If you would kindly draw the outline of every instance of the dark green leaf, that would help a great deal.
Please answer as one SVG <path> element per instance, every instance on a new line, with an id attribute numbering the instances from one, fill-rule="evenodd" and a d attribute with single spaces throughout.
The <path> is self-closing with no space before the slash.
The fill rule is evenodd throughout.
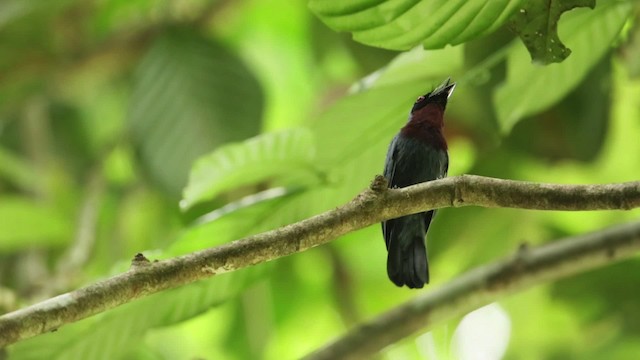
<path id="1" fill-rule="evenodd" d="M 524 117 L 542 110 L 559 101 L 581 81 L 595 64 L 610 50 L 613 40 L 617 37 L 630 14 L 631 4 L 624 2 L 609 2 L 592 10 L 577 10 L 567 14 L 559 30 L 560 34 L 575 51 L 574 55 L 562 63 L 545 66 L 531 64 L 527 51 L 515 42 L 508 57 L 508 67 L 507 82 L 494 93 L 494 104 L 502 130 L 508 132 L 516 122 Z"/>
<path id="2" fill-rule="evenodd" d="M 194 160 L 222 143 L 241 140 L 257 133 L 261 121 L 262 93 L 256 80 L 247 68 L 232 54 L 220 45 L 189 30 L 173 28 L 160 36 L 138 67 L 135 78 L 134 91 L 128 121 L 144 164 L 153 179 L 158 182 L 175 195 L 179 194 L 186 183 L 188 172 Z"/>
<path id="3" fill-rule="evenodd" d="M 577 7 L 588 7 L 593 9 L 595 6 L 595 0 L 552 0 L 548 1 L 528 0 L 515 14 L 510 23 L 510 27 L 518 34 L 530 53 L 532 61 L 543 64 L 547 64 L 561 62 L 571 54 L 571 50 L 564 45 L 557 34 L 558 22 L 563 13 Z"/>

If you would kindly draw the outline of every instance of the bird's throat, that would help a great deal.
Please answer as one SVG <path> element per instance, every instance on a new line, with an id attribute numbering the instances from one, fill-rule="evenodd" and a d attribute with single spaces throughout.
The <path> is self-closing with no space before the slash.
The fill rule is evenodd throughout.
<path id="1" fill-rule="evenodd" d="M 443 134 L 443 127 L 435 127 L 422 123 L 412 123 L 410 122 L 401 129 L 400 134 L 407 138 L 412 138 L 429 145 L 436 149 L 447 151 L 448 148 L 446 140 Z"/>
<path id="2" fill-rule="evenodd" d="M 438 106 L 434 104 L 430 104 L 410 114 L 410 118 L 406 125 L 401 130 L 401 134 L 406 137 L 413 138 L 428 144 L 438 149 L 447 150 L 447 145 L 443 133 L 444 124 L 443 119 L 444 111 Z"/>

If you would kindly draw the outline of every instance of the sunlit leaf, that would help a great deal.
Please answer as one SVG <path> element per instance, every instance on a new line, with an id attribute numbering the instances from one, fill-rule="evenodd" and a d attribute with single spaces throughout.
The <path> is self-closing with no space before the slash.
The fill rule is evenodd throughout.
<path id="1" fill-rule="evenodd" d="M 409 51 L 401 53 L 392 60 L 387 66 L 375 73 L 365 79 L 364 82 L 371 81 L 373 87 L 378 87 L 390 85 L 415 82 L 416 79 L 438 79 L 453 75 L 453 73 L 463 67 L 464 59 L 463 46 L 455 46 L 437 50 L 427 50 L 417 47 Z"/>
<path id="2" fill-rule="evenodd" d="M 516 10 L 522 1 L 496 0 L 430 0 L 426 1 L 412 0 L 397 0 L 391 1 L 369 0 L 350 1 L 332 0 L 311 0 L 309 4 L 312 10 L 329 26 L 335 30 L 352 32 L 354 39 L 365 44 L 396 50 L 407 50 L 420 44 L 429 49 L 441 48 L 448 44 L 456 45 L 490 32 L 502 25 Z"/>
<path id="3" fill-rule="evenodd" d="M 573 55 L 562 63 L 541 67 L 530 63 L 528 53 L 519 43 L 515 43 L 508 58 L 508 67 L 507 82 L 497 90 L 494 96 L 494 104 L 502 130 L 508 132 L 518 120 L 544 109 L 560 100 L 580 82 L 589 71 L 611 47 L 612 42 L 619 34 L 631 11 L 631 4 L 627 2 L 607 2 L 599 6 L 594 10 L 575 10 L 565 15 L 565 19 L 560 23 L 559 34 L 573 50 Z"/>
<path id="4" fill-rule="evenodd" d="M 272 3 L 268 1 L 257 1 L 246 7 L 242 7 L 241 21 L 229 22 L 225 40 L 231 39 L 241 47 L 244 57 L 259 76 L 260 82 L 267 94 L 262 129 L 269 131 L 280 130 L 307 124 L 308 117 L 303 114 L 308 114 L 317 100 L 318 91 L 323 86 L 316 62 L 312 54 L 324 51 L 319 49 L 327 41 L 314 37 L 313 41 L 309 41 L 310 34 L 315 32 L 314 27 L 308 25 L 312 17 L 305 1 L 288 1 L 280 3 Z M 338 38 L 334 32 L 327 32 L 326 36 L 333 40 Z"/>
<path id="5" fill-rule="evenodd" d="M 23 1 L 15 0 L 11 1 L 9 0 L 1 3 L 0 6 L 0 24 L 0 28 L 4 27 L 4 25 L 29 13 L 35 6 L 35 1 L 21 0 Z"/>
<path id="6" fill-rule="evenodd" d="M 188 184 L 184 191 L 184 195 L 181 207 L 186 209 L 199 202 L 212 199 L 222 192 L 245 185 L 254 183 L 274 177 L 299 171 L 308 171 L 313 169 L 313 161 L 315 154 L 314 138 L 309 130 L 300 128 L 274 133 L 263 134 L 240 143 L 236 143 L 223 146 L 197 160 L 192 168 Z"/>
<path id="7" fill-rule="evenodd" d="M 291 196 L 296 194 L 281 194 L 250 203 L 246 206 L 242 206 L 243 201 L 232 209 L 217 209 L 199 219 L 197 223 L 186 229 L 168 249 L 167 254 L 173 256 L 185 254 L 205 248 L 223 244 L 260 231 L 271 229 L 274 223 L 264 220 L 275 213 L 278 213 L 281 205 L 292 200 Z"/>
<path id="8" fill-rule="evenodd" d="M 509 316 L 499 305 L 494 303 L 476 310 L 466 315 L 462 320 L 456 329 L 452 341 L 453 353 L 457 354 L 457 359 L 464 360 L 470 359 L 487 360 L 498 360 L 502 359 L 508 346 L 511 333 L 511 322 Z"/>

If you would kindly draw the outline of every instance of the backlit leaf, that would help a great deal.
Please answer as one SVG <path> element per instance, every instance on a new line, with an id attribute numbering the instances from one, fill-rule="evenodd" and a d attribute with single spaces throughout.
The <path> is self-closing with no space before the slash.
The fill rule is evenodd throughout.
<path id="1" fill-rule="evenodd" d="M 273 177 L 298 171 L 304 171 L 312 169 L 315 150 L 312 134 L 307 129 L 294 129 L 280 132 L 263 134 L 240 143 L 229 144 L 221 147 L 196 161 L 191 171 L 189 182 L 184 191 L 184 196 L 181 206 L 185 210 L 196 203 L 214 198 L 223 191 L 258 182 Z"/>
<path id="2" fill-rule="evenodd" d="M 442 48 L 448 44 L 456 45 L 490 32 L 502 25 L 519 7 L 522 1 L 496 0 L 394 0 L 390 1 L 370 0 L 347 1 L 337 0 L 311 0 L 309 4 L 311 8 L 327 25 L 335 30 L 352 32 L 354 39 L 365 44 L 395 50 L 407 50 L 421 44 L 428 49 Z"/>

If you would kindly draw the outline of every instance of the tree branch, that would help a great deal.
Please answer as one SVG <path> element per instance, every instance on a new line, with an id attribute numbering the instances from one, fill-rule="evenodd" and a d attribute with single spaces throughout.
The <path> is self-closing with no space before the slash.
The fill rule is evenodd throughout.
<path id="1" fill-rule="evenodd" d="M 505 296 L 542 283 L 551 281 L 596 268 L 608 263 L 630 257 L 640 250 L 640 222 L 616 226 L 601 231 L 557 241 L 532 249 L 522 247 L 513 257 L 479 267 L 464 274 L 436 289 L 425 293 L 386 313 L 353 329 L 343 336 L 308 355 L 303 359 L 310 360 L 333 359 L 356 359 L 365 358 L 391 344 L 418 331 L 425 331 L 434 325 L 460 316 Z"/>
<path id="2" fill-rule="evenodd" d="M 305 220 L 281 228 L 182 256 L 152 263 L 143 258 L 137 257 L 129 271 L 0 317 L 0 347 L 46 332 L 54 330 L 65 324 L 76 321 L 153 293 L 187 284 L 199 280 L 303 251 L 327 242 L 347 233 L 391 218 L 436 208 L 468 206 L 501 207 L 546 210 L 587 210 L 628 209 L 640 207 L 640 182 L 598 185 L 555 185 L 496 179 L 470 175 L 464 175 L 424 183 L 401 189 L 387 189 L 385 179 L 380 176 L 376 177 L 371 187 L 343 206 Z"/>

